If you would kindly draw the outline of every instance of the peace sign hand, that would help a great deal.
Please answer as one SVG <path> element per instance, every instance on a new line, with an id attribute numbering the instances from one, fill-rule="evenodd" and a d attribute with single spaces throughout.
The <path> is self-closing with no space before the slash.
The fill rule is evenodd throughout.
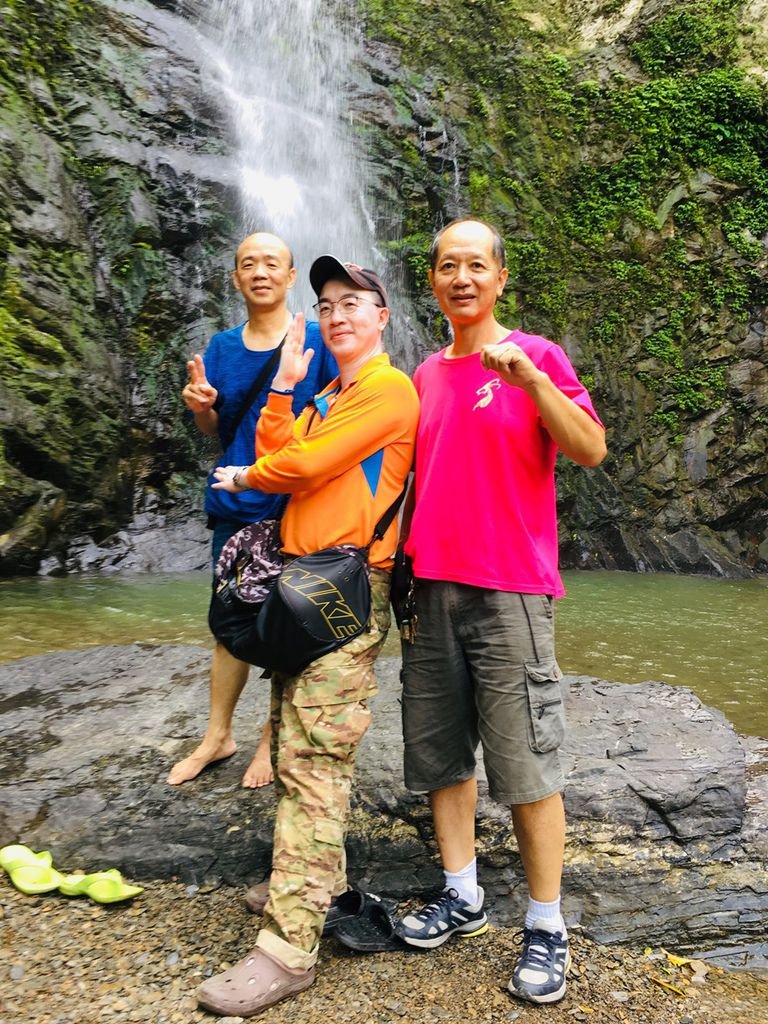
<path id="1" fill-rule="evenodd" d="M 189 379 L 182 392 L 182 399 L 189 410 L 195 414 L 204 413 L 212 408 L 218 396 L 218 392 L 207 380 L 203 359 L 198 353 L 187 364 Z"/>

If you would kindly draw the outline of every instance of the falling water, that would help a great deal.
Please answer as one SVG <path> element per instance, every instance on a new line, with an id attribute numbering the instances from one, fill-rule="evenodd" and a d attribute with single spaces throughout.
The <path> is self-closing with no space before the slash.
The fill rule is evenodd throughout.
<path id="1" fill-rule="evenodd" d="M 197 6 L 198 24 L 203 40 L 201 59 L 204 77 L 230 121 L 228 133 L 234 142 L 236 174 L 241 204 L 242 235 L 257 230 L 271 230 L 285 239 L 293 250 L 299 270 L 294 306 L 306 309 L 314 300 L 305 274 L 313 257 L 331 251 L 343 258 L 382 270 L 383 259 L 376 249 L 370 216 L 366 212 L 365 166 L 355 143 L 348 97 L 356 34 L 354 23 L 340 18 L 349 9 L 328 0 L 284 0 L 280 3 L 257 0 L 211 0 Z"/>

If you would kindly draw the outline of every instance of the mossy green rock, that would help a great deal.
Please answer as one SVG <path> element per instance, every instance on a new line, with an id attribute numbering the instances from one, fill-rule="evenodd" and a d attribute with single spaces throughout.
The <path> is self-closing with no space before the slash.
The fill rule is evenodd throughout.
<path id="1" fill-rule="evenodd" d="M 511 282 L 498 311 L 504 323 L 559 340 L 589 386 L 608 429 L 610 457 L 598 470 L 560 467 L 561 550 L 564 565 L 739 574 L 768 570 L 768 346 L 765 328 L 768 264 L 768 39 L 760 4 L 721 0 L 561 3 L 550 0 L 450 0 L 436 5 L 362 0 L 358 11 L 364 36 L 359 62 L 349 68 L 348 102 L 368 168 L 377 237 L 406 283 L 427 351 L 446 342 L 448 328 L 428 292 L 426 254 L 433 231 L 453 216 L 471 214 L 493 220 L 506 236 Z M 8 0 L 8 28 L 0 42 L 0 328 L 0 573 L 78 566 L 71 554 L 87 535 L 98 545 L 150 507 L 163 513 L 200 504 L 205 454 L 185 420 L 178 396 L 185 359 L 229 319 L 227 269 L 237 234 L 237 199 L 227 181 L 225 119 L 201 85 L 199 61 L 178 4 Z"/>
<path id="2" fill-rule="evenodd" d="M 190 469 L 199 474 L 199 452 L 192 446 L 178 398 L 185 357 L 225 319 L 224 267 L 232 236 L 227 191 L 207 162 L 190 171 L 191 135 L 214 136 L 192 55 L 167 49 L 173 44 L 154 21 L 153 7 L 138 5 L 131 19 L 109 5 L 57 0 L 47 5 L 20 1 L 10 4 L 10 29 L 0 44 L 0 239 L 6 257 L 0 275 L 0 353 L 3 362 L 0 423 L 0 571 L 6 574 L 36 571 L 44 555 L 63 563 L 74 538 L 106 539 L 146 506 L 172 508 Z M 163 67 L 175 67 L 173 91 L 162 81 Z"/>
<path id="3" fill-rule="evenodd" d="M 402 236 L 390 245 L 406 262 L 413 288 L 421 294 L 434 345 L 445 342 L 445 326 L 429 300 L 423 249 L 434 227 L 459 214 L 492 220 L 506 234 L 511 282 L 498 314 L 506 324 L 551 337 L 563 344 L 589 387 L 608 428 L 609 458 L 599 470 L 587 472 L 565 464 L 560 468 L 561 554 L 566 565 L 736 574 L 766 569 L 764 541 L 768 528 L 768 416 L 768 348 L 765 333 L 768 257 L 768 37 L 764 25 L 764 5 L 712 0 L 686 4 L 593 2 L 585 4 L 484 0 L 422 5 L 366 0 L 369 70 L 378 85 L 367 132 L 377 158 L 380 185 L 395 206 L 407 195 Z M 384 111 L 388 130 L 379 131 Z"/>

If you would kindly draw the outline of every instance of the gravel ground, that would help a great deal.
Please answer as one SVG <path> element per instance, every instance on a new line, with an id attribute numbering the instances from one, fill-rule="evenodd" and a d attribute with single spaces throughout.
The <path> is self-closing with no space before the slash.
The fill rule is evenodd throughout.
<path id="1" fill-rule="evenodd" d="M 332 940 L 324 940 L 316 983 L 306 992 L 266 1012 L 261 1019 L 276 1024 L 420 1024 L 445 1021 L 478 1024 L 590 1022 L 594 1024 L 768 1024 L 768 979 L 711 968 L 704 976 L 694 963 L 676 964 L 662 951 L 602 947 L 576 934 L 572 938 L 573 966 L 567 995 L 561 1003 L 544 1009 L 514 1002 L 505 989 L 516 953 L 515 932 L 493 927 L 485 935 L 469 940 L 452 939 L 436 952 L 355 955 Z M 83 898 L 69 899 L 56 893 L 38 897 L 22 896 L 2 875 L 0 887 L 0 1017 L 4 1024 L 197 1024 L 218 1019 L 198 1010 L 193 993 L 200 980 L 227 967 L 251 947 L 258 921 L 245 911 L 237 890 L 194 891 L 176 883 L 151 883 L 133 903 L 101 907 Z"/>

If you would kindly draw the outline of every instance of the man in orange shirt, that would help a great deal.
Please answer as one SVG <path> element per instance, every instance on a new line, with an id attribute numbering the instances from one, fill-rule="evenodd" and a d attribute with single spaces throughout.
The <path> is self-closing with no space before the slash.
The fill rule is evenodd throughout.
<path id="1" fill-rule="evenodd" d="M 339 376 L 295 419 L 290 405 L 294 387 L 303 380 L 313 353 L 304 350 L 304 319 L 297 315 L 286 339 L 279 367 L 257 429 L 257 449 L 264 454 L 253 466 L 217 468 L 218 487 L 232 491 L 253 487 L 265 492 L 291 495 L 280 526 L 283 551 L 288 558 L 338 544 L 369 545 L 379 519 L 400 494 L 412 463 L 419 402 L 409 377 L 391 366 L 381 338 L 389 318 L 386 289 L 376 273 L 323 255 L 313 263 L 310 273 L 323 340 L 339 365 Z M 372 615 L 367 631 L 339 649 L 315 661 L 295 678 L 273 673 L 271 714 L 278 803 L 269 896 L 255 948 L 231 969 L 203 983 L 197 991 L 201 1007 L 223 1015 L 250 1016 L 312 984 L 320 936 L 338 908 L 335 899 L 347 891 L 344 846 L 356 750 L 370 722 L 369 698 L 377 691 L 373 666 L 389 627 L 389 584 L 398 531 L 396 521 L 370 548 Z"/>

